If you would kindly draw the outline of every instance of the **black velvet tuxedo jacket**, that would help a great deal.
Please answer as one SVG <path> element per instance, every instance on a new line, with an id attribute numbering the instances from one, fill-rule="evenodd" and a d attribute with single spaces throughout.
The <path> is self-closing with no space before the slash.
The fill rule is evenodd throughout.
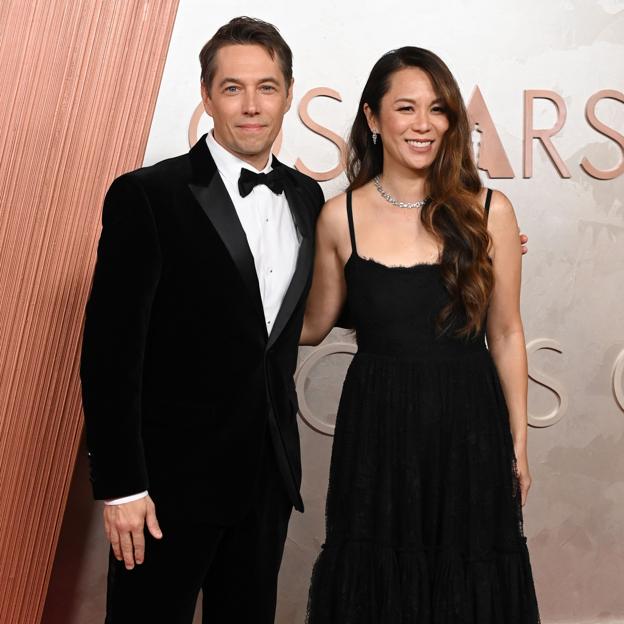
<path id="1" fill-rule="evenodd" d="M 241 517 L 251 504 L 264 451 L 272 445 L 284 484 L 295 509 L 304 508 L 299 492 L 301 473 L 299 439 L 296 419 L 297 401 L 293 379 L 306 296 L 311 283 L 315 222 L 324 198 L 317 182 L 275 160 L 273 166 L 284 167 L 285 194 L 301 240 L 295 272 L 270 335 L 267 334 L 254 260 L 238 217 L 203 137 L 187 154 L 123 175 L 113 182 L 104 202 L 103 225 L 91 294 L 87 305 L 81 363 L 82 390 L 93 491 L 97 499 L 122 497 L 148 489 L 156 504 L 157 514 L 227 524 Z"/>

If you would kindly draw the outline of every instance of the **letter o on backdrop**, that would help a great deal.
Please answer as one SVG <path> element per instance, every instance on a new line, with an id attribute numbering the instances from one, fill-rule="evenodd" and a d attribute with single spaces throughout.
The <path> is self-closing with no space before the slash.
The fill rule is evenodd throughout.
<path id="1" fill-rule="evenodd" d="M 304 422 L 311 428 L 316 431 L 325 435 L 333 436 L 335 427 L 315 416 L 307 402 L 305 394 L 305 383 L 313 368 L 317 365 L 319 361 L 328 356 L 338 354 L 354 355 L 357 350 L 357 345 L 352 343 L 331 343 L 322 346 L 312 351 L 305 359 L 297 371 L 295 376 L 295 380 L 299 406 L 299 413 Z"/>
<path id="2" fill-rule="evenodd" d="M 621 409 L 624 410 L 624 350 L 623 350 L 616 359 L 613 370 L 613 390 L 617 401 Z"/>

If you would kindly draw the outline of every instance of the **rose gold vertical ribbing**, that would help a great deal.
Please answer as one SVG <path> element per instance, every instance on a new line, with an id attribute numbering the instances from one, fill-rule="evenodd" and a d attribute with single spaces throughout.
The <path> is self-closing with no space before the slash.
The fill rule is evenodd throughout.
<path id="1" fill-rule="evenodd" d="M 81 427 L 77 363 L 82 314 L 89 287 L 103 195 L 109 183 L 119 173 L 141 165 L 178 2 L 178 0 L 95 0 L 86 3 L 67 0 L 6 0 L 0 4 L 0 224 L 0 622 L 36 623 L 40 618 Z"/>

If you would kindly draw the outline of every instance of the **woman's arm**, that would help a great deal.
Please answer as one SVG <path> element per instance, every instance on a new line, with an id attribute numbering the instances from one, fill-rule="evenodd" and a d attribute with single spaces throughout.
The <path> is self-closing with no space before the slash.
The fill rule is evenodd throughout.
<path id="1" fill-rule="evenodd" d="M 344 243 L 345 232 L 348 239 L 348 230 L 345 203 L 345 195 L 343 194 L 328 201 L 322 209 L 317 222 L 316 233 L 316 246 L 313 279 L 305 310 L 304 322 L 300 341 L 300 345 L 317 345 L 324 339 L 334 326 L 344 304 L 346 296 L 346 285 L 344 275 L 344 263 L 339 254 L 340 245 Z"/>
<path id="2" fill-rule="evenodd" d="M 518 226 L 512 205 L 504 194 L 495 191 L 492 198 L 488 227 L 492 242 L 492 255 L 495 283 L 488 314 L 487 329 L 488 346 L 497 369 L 501 382 L 509 413 L 511 430 L 516 458 L 523 505 L 524 505 L 531 482 L 528 466 L 527 447 L 527 395 L 528 377 L 526 347 L 520 311 L 521 261 L 522 252 L 518 245 Z"/>

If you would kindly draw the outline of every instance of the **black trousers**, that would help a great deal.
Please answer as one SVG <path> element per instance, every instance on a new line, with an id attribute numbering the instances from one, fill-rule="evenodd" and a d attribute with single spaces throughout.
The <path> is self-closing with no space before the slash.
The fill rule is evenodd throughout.
<path id="1" fill-rule="evenodd" d="M 265 451 L 255 502 L 248 514 L 236 525 L 225 527 L 214 526 L 209 523 L 162 525 L 163 538 L 157 541 L 146 532 L 146 551 L 144 563 L 129 571 L 110 554 L 109 562 L 106 624 L 191 624 L 200 588 L 202 592 L 202 624 L 232 624 L 237 623 L 274 624 L 278 576 L 292 507 L 276 465 L 273 449 Z"/>

